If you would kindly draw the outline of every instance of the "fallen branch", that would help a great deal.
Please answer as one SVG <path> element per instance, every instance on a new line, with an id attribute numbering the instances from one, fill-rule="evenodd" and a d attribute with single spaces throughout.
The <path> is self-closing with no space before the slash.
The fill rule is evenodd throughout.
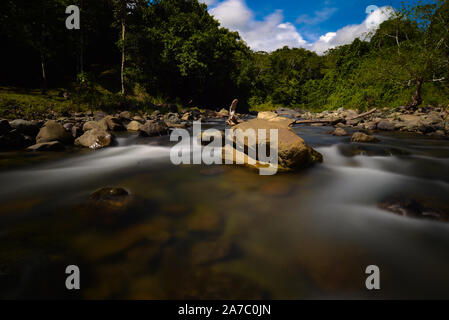
<path id="1" fill-rule="evenodd" d="M 353 120 L 354 120 L 365 117 L 372 114 L 377 111 L 377 108 L 375 108 L 369 111 L 353 117 L 347 118 L 346 121 Z"/>

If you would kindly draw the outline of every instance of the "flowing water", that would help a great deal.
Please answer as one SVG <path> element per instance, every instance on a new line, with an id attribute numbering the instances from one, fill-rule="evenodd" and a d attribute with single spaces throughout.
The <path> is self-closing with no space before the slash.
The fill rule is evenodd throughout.
<path id="1" fill-rule="evenodd" d="M 62 153 L 0 153 L 0 298 L 166 299 L 229 298 L 251 299 L 380 298 L 449 298 L 449 224 L 435 221 L 405 218 L 378 208 L 378 203 L 388 196 L 400 195 L 415 196 L 437 205 L 446 210 L 449 206 L 449 141 L 396 133 L 377 135 L 383 141 L 377 145 L 351 144 L 349 139 L 327 135 L 328 127 L 296 127 L 298 134 L 324 155 L 324 163 L 302 172 L 260 177 L 257 171 L 232 166 L 172 165 L 169 158 L 171 143 L 168 138 L 142 138 L 127 134 L 119 136 L 117 146 L 97 151 L 72 149 Z M 133 201 L 119 210 L 111 212 L 91 209 L 88 202 L 89 194 L 102 187 L 123 187 L 133 195 Z M 76 264 L 81 270 L 81 291 L 68 291 L 65 287 L 65 267 Z M 367 291 L 365 268 L 370 265 L 378 265 L 381 273 L 381 291 Z M 222 123 L 209 123 L 209 127 L 224 128 Z"/>

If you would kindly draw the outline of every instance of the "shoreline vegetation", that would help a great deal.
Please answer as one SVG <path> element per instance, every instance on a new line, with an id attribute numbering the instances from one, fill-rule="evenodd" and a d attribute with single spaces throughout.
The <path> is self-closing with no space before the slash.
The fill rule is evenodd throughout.
<path id="1" fill-rule="evenodd" d="M 0 117 L 5 118 L 39 117 L 36 113 L 56 112 L 105 111 L 111 114 L 119 110 L 146 112 L 154 111 L 167 104 L 175 104 L 179 110 L 193 108 L 219 110 L 229 105 L 229 101 L 238 97 L 240 113 L 266 111 L 287 108 L 319 112 L 344 108 L 361 112 L 373 109 L 428 106 L 447 110 L 449 103 L 449 33 L 446 26 L 449 19 L 449 2 L 439 0 L 391 9 L 391 16 L 376 29 L 351 43 L 329 50 L 323 56 L 302 48 L 282 48 L 270 53 L 252 51 L 238 34 L 223 28 L 209 13 L 206 5 L 197 1 L 169 0 L 149 2 L 138 0 L 102 1 L 91 3 L 64 0 L 36 1 L 31 5 L 20 0 L 14 4 L 8 1 L 1 4 L 0 39 L 7 50 L 3 51 L 4 73 L 0 80 Z M 63 27 L 66 19 L 65 8 L 69 5 L 79 5 L 82 17 L 81 30 L 69 30 Z"/>

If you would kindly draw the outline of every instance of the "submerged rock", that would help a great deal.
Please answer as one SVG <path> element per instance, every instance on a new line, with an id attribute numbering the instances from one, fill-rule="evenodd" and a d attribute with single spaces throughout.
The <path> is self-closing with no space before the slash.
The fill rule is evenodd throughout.
<path id="1" fill-rule="evenodd" d="M 366 134 L 361 132 L 357 132 L 352 135 L 351 142 L 366 143 L 375 143 L 380 142 L 380 140 L 371 135 Z"/>
<path id="2" fill-rule="evenodd" d="M 57 141 L 51 141 L 53 142 L 48 142 L 40 143 L 33 145 L 27 148 L 27 150 L 32 151 L 60 151 L 64 150 L 64 146 L 61 142 Z"/>
<path id="3" fill-rule="evenodd" d="M 332 132 L 332 135 L 337 136 L 342 136 L 340 137 L 349 136 L 349 134 L 342 128 L 338 128 L 336 129 Z"/>
<path id="4" fill-rule="evenodd" d="M 75 145 L 77 146 L 86 147 L 94 150 L 99 149 L 110 146 L 113 138 L 112 134 L 106 131 L 99 129 L 93 129 L 86 132 L 80 137 L 75 140 Z"/>
<path id="5" fill-rule="evenodd" d="M 438 208 L 438 207 L 410 197 L 397 196 L 385 199 L 378 204 L 378 208 L 406 217 L 435 220 L 442 221 L 449 221 L 449 213 L 448 208 Z"/>

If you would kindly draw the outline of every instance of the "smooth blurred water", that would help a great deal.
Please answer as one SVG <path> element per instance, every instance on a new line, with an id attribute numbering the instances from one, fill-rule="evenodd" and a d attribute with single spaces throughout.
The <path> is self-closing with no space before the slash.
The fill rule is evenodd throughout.
<path id="1" fill-rule="evenodd" d="M 401 194 L 423 198 L 444 208 L 449 208 L 449 141 L 392 133 L 378 136 L 383 142 L 375 145 L 351 144 L 348 139 L 325 134 L 327 127 L 296 127 L 298 134 L 324 155 L 324 163 L 305 171 L 268 177 L 259 176 L 257 171 L 232 166 L 172 165 L 169 160 L 171 142 L 166 138 L 142 138 L 127 134 L 118 137 L 116 147 L 95 151 L 73 149 L 63 153 L 0 153 L 0 298 L 105 298 L 146 299 L 183 298 L 300 299 L 329 298 L 449 298 L 449 225 L 445 223 L 404 218 L 379 209 L 377 203 L 387 196 Z M 119 213 L 98 212 L 90 208 L 87 199 L 97 188 L 108 187 L 124 187 L 132 193 L 135 201 Z M 80 266 L 82 291 L 70 292 L 65 289 L 65 267 L 71 264 Z M 365 289 L 365 267 L 375 264 L 381 269 L 381 291 L 372 292 Z M 223 123 L 213 123 L 206 126 L 224 128 Z"/>

